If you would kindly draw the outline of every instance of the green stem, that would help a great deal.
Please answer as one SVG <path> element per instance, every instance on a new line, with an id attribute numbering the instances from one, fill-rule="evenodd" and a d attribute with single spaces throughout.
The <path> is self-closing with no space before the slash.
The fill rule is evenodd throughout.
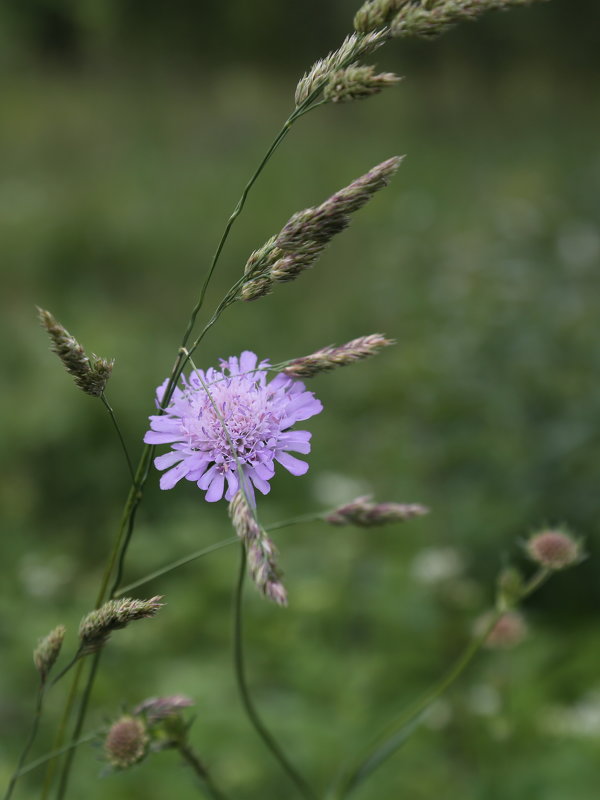
<path id="1" fill-rule="evenodd" d="M 12 795 L 18 779 L 22 773 L 22 767 L 33 744 L 37 735 L 42 712 L 45 689 L 45 683 L 41 682 L 38 688 L 34 715 L 29 736 L 21 754 L 14 772 L 10 780 L 6 791 L 2 800 L 9 800 Z"/>
<path id="2" fill-rule="evenodd" d="M 202 783 L 203 788 L 208 796 L 214 800 L 227 800 L 227 796 L 216 786 L 211 776 L 206 767 L 195 752 L 185 743 L 178 744 L 178 750 L 185 761 L 194 771 Z"/>
<path id="3" fill-rule="evenodd" d="M 195 325 L 197 316 L 203 305 L 208 287 L 233 224 L 241 212 L 252 187 L 273 154 L 286 136 L 295 119 L 310 110 L 310 103 L 315 99 L 311 96 L 301 107 L 293 112 L 273 141 L 255 172 L 246 185 L 226 225 L 214 255 L 198 299 L 191 313 L 171 375 L 163 399 L 163 408 L 167 407 L 177 382 L 186 363 L 206 333 L 215 323 L 226 306 L 226 300 L 222 302 L 190 349 L 186 351 L 186 346 Z M 103 598 L 118 558 L 117 574 L 113 586 L 113 592 L 120 581 L 126 554 L 133 534 L 135 513 L 141 500 L 143 488 L 147 479 L 154 447 L 146 446 L 143 451 L 136 471 L 125 508 L 123 521 L 103 578 L 100 594 Z M 81 668 L 76 673 L 55 742 L 55 749 L 60 749 L 73 705 L 81 673 Z M 62 790 L 59 794 L 59 798 L 64 797 L 68 780 L 68 776 L 73 760 L 73 753 L 69 751 L 70 756 L 64 766 L 61 781 Z M 54 762 L 50 761 L 41 800 L 47 800 L 48 794 L 55 768 Z M 83 724 L 87 707 L 87 702 L 81 705 L 75 728 L 80 730 Z M 92 670 L 85 691 L 85 697 L 89 698 L 96 670 Z"/>
<path id="4" fill-rule="evenodd" d="M 170 563 L 150 573 L 131 583 L 119 588 L 113 595 L 116 598 L 153 580 L 190 563 L 206 555 L 239 542 L 239 536 L 234 536 L 194 552 Z M 265 526 L 265 530 L 270 532 L 306 522 L 321 521 L 326 512 L 302 515 Z"/>
<path id="5" fill-rule="evenodd" d="M 89 702 L 102 651 L 100 648 L 93 656 L 92 664 L 84 692 L 81 700 L 80 707 L 74 728 L 71 737 L 71 743 L 78 740 L 80 738 L 85 716 Z M 71 748 L 67 752 L 60 779 L 56 796 L 56 800 L 62 800 L 67 790 L 71 767 L 76 752 L 76 748 Z"/>
<path id="6" fill-rule="evenodd" d="M 317 796 L 304 779 L 291 764 L 275 739 L 267 729 L 256 711 L 250 695 L 245 673 L 245 663 L 243 647 L 243 591 L 246 569 L 246 555 L 244 545 L 241 543 L 241 552 L 240 567 L 234 597 L 234 664 L 237 684 L 245 711 L 252 725 L 272 754 L 306 800 L 316 800 Z"/>
<path id="7" fill-rule="evenodd" d="M 24 775 L 53 759 L 67 752 L 72 749 L 97 738 L 100 734 L 102 730 L 98 729 L 87 734 L 76 741 L 60 748 L 49 752 L 30 762 L 18 770 L 17 777 Z"/>
<path id="8" fill-rule="evenodd" d="M 123 436 L 115 414 L 113 409 L 110 405 L 104 391 L 100 396 L 100 397 L 108 412 L 118 437 L 126 460 L 129 472 L 132 481 L 135 481 L 135 473 L 131 459 Z"/>
<path id="9" fill-rule="evenodd" d="M 455 663 L 439 682 L 435 684 L 410 706 L 395 720 L 383 729 L 373 743 L 358 761 L 358 765 L 343 776 L 338 786 L 333 788 L 330 794 L 331 800 L 343 800 L 353 791 L 405 741 L 416 726 L 422 715 L 436 699 L 440 697 L 461 675 L 485 643 L 489 635 L 499 620 L 509 609 L 498 607 L 493 613 L 483 632 L 473 639 Z M 549 569 L 541 569 L 535 573 L 522 590 L 518 601 L 524 600 L 540 587 L 552 574 Z"/>

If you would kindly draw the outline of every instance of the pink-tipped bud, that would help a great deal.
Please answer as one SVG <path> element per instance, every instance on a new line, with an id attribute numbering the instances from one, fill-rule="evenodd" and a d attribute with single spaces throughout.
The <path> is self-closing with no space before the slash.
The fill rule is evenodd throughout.
<path id="1" fill-rule="evenodd" d="M 567 568 L 580 562 L 582 558 L 582 548 L 580 542 L 567 533 L 561 530 L 546 530 L 532 536 L 528 541 L 526 547 L 529 557 L 540 566 L 553 570 L 559 570 Z"/>
<path id="2" fill-rule="evenodd" d="M 149 738 L 145 724 L 141 719 L 126 715 L 115 721 L 109 730 L 104 743 L 104 752 L 109 763 L 116 769 L 126 769 L 140 762 L 147 754 Z"/>
<path id="3" fill-rule="evenodd" d="M 194 701 L 190 697 L 183 695 L 174 695 L 170 696 L 148 698 L 134 708 L 132 713 L 135 715 L 143 715 L 150 722 L 155 722 L 163 720 L 169 717 L 179 715 L 181 711 L 194 705 Z"/>
<path id="4" fill-rule="evenodd" d="M 518 645 L 526 638 L 528 631 L 528 627 L 523 616 L 518 611 L 510 611 L 501 616 L 487 636 L 485 643 L 485 647 L 489 649 L 510 649 Z M 479 618 L 475 624 L 475 631 L 476 635 L 481 635 L 486 629 L 490 623 L 491 615 L 488 613 Z"/>

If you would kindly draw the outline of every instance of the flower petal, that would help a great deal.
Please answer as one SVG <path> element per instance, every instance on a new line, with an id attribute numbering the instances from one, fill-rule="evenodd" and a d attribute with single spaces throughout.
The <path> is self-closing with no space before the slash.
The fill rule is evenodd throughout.
<path id="1" fill-rule="evenodd" d="M 293 475 L 298 476 L 305 474 L 310 466 L 307 463 L 292 456 L 285 452 L 278 452 L 276 455 L 276 460 Z"/>
<path id="2" fill-rule="evenodd" d="M 224 475 L 219 471 L 214 477 L 205 496 L 206 501 L 211 502 L 215 502 L 221 499 L 223 495 L 224 483 L 225 482 Z"/>
<path id="3" fill-rule="evenodd" d="M 179 465 L 174 467 L 162 475 L 160 479 L 160 489 L 167 490 L 173 488 L 184 476 L 188 469 L 186 462 L 182 461 Z"/>
<path id="4" fill-rule="evenodd" d="M 157 457 L 154 460 L 154 466 L 159 470 L 163 470 L 184 459 L 184 454 L 178 451 L 171 450 L 167 453 Z"/>

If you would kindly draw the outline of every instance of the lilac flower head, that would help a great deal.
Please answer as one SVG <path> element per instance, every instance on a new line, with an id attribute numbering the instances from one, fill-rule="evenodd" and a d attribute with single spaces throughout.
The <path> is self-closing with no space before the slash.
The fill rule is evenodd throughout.
<path id="1" fill-rule="evenodd" d="M 280 373 L 267 383 L 268 360 L 260 361 L 254 353 L 245 350 L 239 358 L 234 356 L 220 362 L 220 369 L 193 370 L 188 378 L 182 375 L 182 388 L 176 387 L 169 404 L 163 414 L 150 416 L 150 428 L 143 440 L 150 444 L 171 444 L 171 451 L 154 459 L 158 470 L 167 470 L 160 478 L 161 489 L 170 489 L 183 478 L 196 482 L 199 488 L 206 491 L 205 499 L 211 503 L 220 500 L 225 492 L 225 500 L 231 500 L 240 487 L 238 464 L 245 479 L 243 488 L 252 500 L 254 486 L 263 494 L 268 494 L 277 461 L 293 475 L 303 475 L 309 464 L 290 455 L 290 451 L 305 454 L 310 452 L 311 432 L 291 429 L 296 423 L 318 414 L 322 409 L 322 403 L 299 381 Z M 168 383 L 166 379 L 157 390 L 157 405 L 159 409 Z"/>

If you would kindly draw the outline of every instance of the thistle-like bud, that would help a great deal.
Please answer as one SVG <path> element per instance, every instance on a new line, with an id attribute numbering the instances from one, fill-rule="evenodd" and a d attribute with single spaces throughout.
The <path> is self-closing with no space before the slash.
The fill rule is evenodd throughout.
<path id="1" fill-rule="evenodd" d="M 400 82 L 401 78 L 392 73 L 376 73 L 374 66 L 363 66 L 354 64 L 345 69 L 337 71 L 331 74 L 323 92 L 324 99 L 335 103 L 351 101 L 368 97 L 379 93 L 385 88 L 395 85 Z"/>
<path id="2" fill-rule="evenodd" d="M 501 616 L 487 636 L 485 643 L 485 647 L 489 649 L 510 649 L 521 643 L 526 637 L 528 633 L 528 626 L 522 614 L 517 611 L 509 611 Z M 482 635 L 491 622 L 491 613 L 486 613 L 475 622 L 475 635 Z"/>
<path id="3" fill-rule="evenodd" d="M 403 522 L 429 513 L 429 509 L 418 504 L 378 503 L 372 503 L 369 497 L 359 497 L 353 501 L 332 511 L 324 517 L 325 521 L 335 526 L 353 525 L 361 527 L 373 527 L 398 522 Z"/>
<path id="4" fill-rule="evenodd" d="M 380 334 L 371 334 L 351 341 L 341 346 L 330 346 L 322 349 L 310 355 L 292 360 L 282 371 L 287 375 L 294 378 L 311 377 L 321 372 L 329 371 L 337 367 L 344 366 L 377 354 L 381 349 L 395 343 Z"/>
<path id="5" fill-rule="evenodd" d="M 154 617 L 163 605 L 161 596 L 156 596 L 148 600 L 141 600 L 126 598 L 111 600 L 99 608 L 86 615 L 82 620 L 79 627 L 80 651 L 81 655 L 95 652 L 104 645 L 113 631 L 124 628 L 131 622 L 136 620 Z"/>
<path id="6" fill-rule="evenodd" d="M 183 695 L 172 695 L 172 696 L 149 698 L 145 700 L 133 709 L 132 713 L 135 715 L 143 715 L 149 723 L 153 723 L 164 720 L 168 717 L 179 714 L 181 711 L 194 705 L 194 701 L 190 697 Z"/>
<path id="7" fill-rule="evenodd" d="M 109 764 L 116 769 L 121 770 L 126 769 L 140 762 L 146 755 L 148 751 L 149 737 L 146 726 L 142 720 L 129 715 L 125 715 L 111 725 L 104 742 L 104 751 Z"/>
<path id="8" fill-rule="evenodd" d="M 273 543 L 258 523 L 242 491 L 238 491 L 230 503 L 229 514 L 234 528 L 237 534 L 243 542 L 246 549 L 249 573 L 257 588 L 268 598 L 282 606 L 287 605 L 287 593 L 281 581 L 282 573 L 276 562 L 276 549 Z"/>
<path id="9" fill-rule="evenodd" d="M 333 73 L 350 65 L 362 56 L 372 53 L 386 41 L 389 35 L 387 32 L 375 31 L 363 34 L 355 33 L 347 37 L 338 50 L 334 51 L 323 59 L 319 59 L 298 83 L 295 95 L 296 107 L 300 107 L 312 94 L 316 97 L 325 86 Z"/>
<path id="10" fill-rule="evenodd" d="M 392 18 L 409 0 L 367 0 L 361 8 L 356 12 L 354 19 L 354 27 L 357 32 L 366 33 L 382 28 L 388 24 Z"/>
<path id="11" fill-rule="evenodd" d="M 39 641 L 33 653 L 33 660 L 40 677 L 42 683 L 45 683 L 47 677 L 55 663 L 61 650 L 66 630 L 63 625 L 59 625 Z"/>
<path id="12" fill-rule="evenodd" d="M 486 11 L 495 9 L 503 10 L 513 6 L 527 5 L 536 0 L 440 0 L 426 5 L 410 3 L 405 4 L 391 21 L 390 28 L 392 37 L 402 37 L 411 36 L 423 38 L 437 37 L 449 28 L 463 20 L 467 21 L 474 20 Z"/>
<path id="13" fill-rule="evenodd" d="M 99 397 L 103 392 L 110 377 L 114 362 L 99 357 L 93 354 L 89 358 L 82 347 L 72 335 L 57 321 L 49 311 L 38 308 L 38 314 L 41 323 L 49 335 L 52 343 L 51 348 L 58 356 L 69 373 L 74 377 L 76 385 L 90 396 Z"/>
<path id="14" fill-rule="evenodd" d="M 581 542 L 575 539 L 568 533 L 562 530 L 546 530 L 531 536 L 526 545 L 527 553 L 532 560 L 542 567 L 553 570 L 561 570 L 580 563 L 583 557 L 582 546 Z"/>

